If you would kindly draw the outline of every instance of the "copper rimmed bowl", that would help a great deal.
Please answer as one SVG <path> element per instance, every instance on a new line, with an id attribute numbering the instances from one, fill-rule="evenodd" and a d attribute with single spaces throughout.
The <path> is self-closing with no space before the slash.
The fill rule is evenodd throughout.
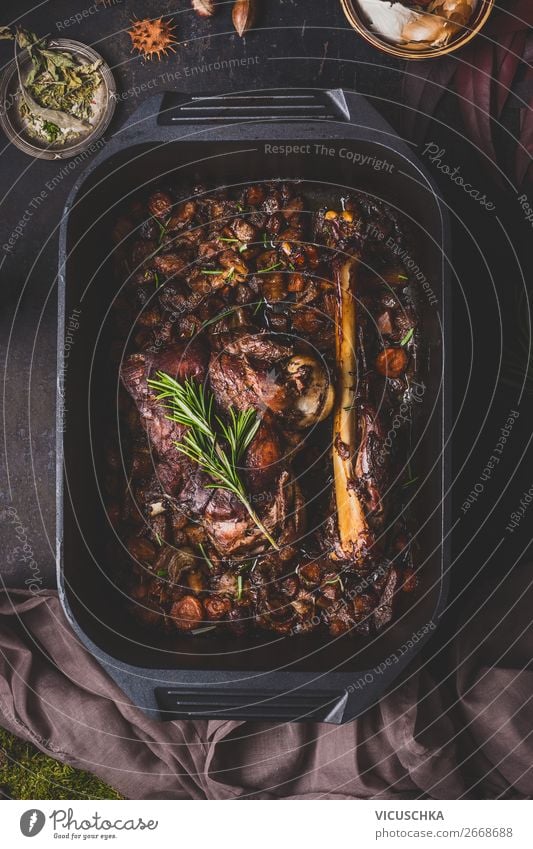
<path id="1" fill-rule="evenodd" d="M 368 42 L 381 51 L 403 59 L 423 60 L 448 54 L 464 46 L 477 35 L 488 19 L 494 7 L 494 0 L 479 0 L 475 11 L 470 21 L 447 44 L 433 47 L 426 47 L 419 49 L 408 48 L 388 40 L 379 34 L 371 30 L 365 20 L 365 16 L 357 0 L 340 0 L 344 12 L 352 27 Z"/>

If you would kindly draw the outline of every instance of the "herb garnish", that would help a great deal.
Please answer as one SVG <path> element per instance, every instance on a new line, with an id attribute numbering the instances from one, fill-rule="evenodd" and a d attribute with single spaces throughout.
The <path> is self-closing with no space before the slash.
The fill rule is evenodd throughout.
<path id="1" fill-rule="evenodd" d="M 266 302 L 264 298 L 261 298 L 258 302 L 254 310 L 253 311 L 253 315 L 257 314 L 261 308 L 265 306 Z"/>
<path id="2" fill-rule="evenodd" d="M 230 268 L 225 268 L 210 270 L 212 269 L 200 269 L 201 273 L 205 275 L 223 275 L 228 280 L 232 280 L 235 274 L 235 267 L 231 266 Z"/>
<path id="3" fill-rule="evenodd" d="M 253 408 L 242 411 L 230 407 L 228 423 L 213 414 L 214 396 L 201 385 L 190 379 L 181 384 L 164 372 L 157 372 L 157 380 L 149 379 L 147 384 L 158 392 L 157 401 L 167 401 L 165 405 L 169 411 L 167 418 L 189 428 L 181 443 L 175 443 L 176 449 L 197 464 L 211 477 L 213 483 L 207 484 L 208 488 L 225 490 L 232 493 L 243 505 L 256 526 L 275 549 L 280 549 L 253 509 L 247 496 L 243 481 L 238 470 L 239 463 L 259 428 L 260 420 Z"/>
<path id="4" fill-rule="evenodd" d="M 259 274 L 266 273 L 274 270 L 282 266 L 283 265 L 279 262 L 276 263 L 266 268 L 261 269 L 256 272 Z"/>
<path id="5" fill-rule="evenodd" d="M 220 241 L 228 243 L 240 244 L 240 239 L 236 238 L 223 237 L 219 237 Z M 248 243 L 241 243 L 238 249 L 239 253 L 241 253 L 248 249 Z"/>
<path id="6" fill-rule="evenodd" d="M 415 328 L 411 327 L 402 339 L 400 343 L 401 347 L 407 345 L 412 338 L 414 333 L 414 329 Z"/>
<path id="7" fill-rule="evenodd" d="M 203 557 L 210 569 L 213 570 L 215 569 L 214 565 L 211 560 L 208 556 L 206 552 L 202 543 L 199 543 L 199 547 Z"/>
<path id="8" fill-rule="evenodd" d="M 236 305 L 231 307 L 204 321 L 198 328 L 198 332 L 200 332 L 204 329 L 212 324 L 217 322 L 227 316 L 240 309 L 242 309 L 242 305 Z"/>
<path id="9" fill-rule="evenodd" d="M 338 574 L 335 578 L 324 581 L 324 585 L 331 585 L 337 583 L 339 583 L 342 592 L 343 590 L 344 592 L 344 586 L 341 578 Z"/>
<path id="10" fill-rule="evenodd" d="M 57 125 L 50 121 L 43 121 L 43 129 L 49 139 L 50 143 L 54 143 L 60 135 L 60 129 Z"/>
<path id="11" fill-rule="evenodd" d="M 167 233 L 166 221 L 164 225 L 159 219 L 154 216 L 151 216 L 159 228 L 158 244 L 161 244 L 163 240 Z"/>

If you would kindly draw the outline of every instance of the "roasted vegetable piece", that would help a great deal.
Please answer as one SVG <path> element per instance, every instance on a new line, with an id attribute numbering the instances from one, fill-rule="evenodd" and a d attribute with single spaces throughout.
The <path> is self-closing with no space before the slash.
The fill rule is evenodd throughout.
<path id="1" fill-rule="evenodd" d="M 396 378 L 402 375 L 406 368 L 408 360 L 407 354 L 403 347 L 387 347 L 376 357 L 376 370 L 385 377 Z"/>
<path id="2" fill-rule="evenodd" d="M 314 588 L 320 583 L 322 574 L 320 567 L 317 563 L 310 562 L 302 564 L 297 568 L 298 575 L 303 586 L 307 588 Z"/>
<path id="3" fill-rule="evenodd" d="M 150 563 L 155 559 L 157 552 L 157 548 L 149 540 L 144 537 L 134 537 L 128 544 L 128 550 L 131 556 L 136 560 L 142 563 Z"/>
<path id="4" fill-rule="evenodd" d="M 158 191 L 151 195 L 148 202 L 148 209 L 151 215 L 152 215 L 156 218 L 161 219 L 165 218 L 172 212 L 172 200 L 166 192 Z"/>
<path id="5" fill-rule="evenodd" d="M 203 602 L 206 615 L 209 620 L 220 620 L 230 612 L 231 608 L 231 603 L 229 599 L 216 595 L 212 595 L 207 598 Z"/>
<path id="6" fill-rule="evenodd" d="M 178 629 L 187 631 L 198 627 L 203 620 L 204 612 L 202 602 L 194 596 L 190 595 L 186 595 L 173 604 L 170 615 Z"/>

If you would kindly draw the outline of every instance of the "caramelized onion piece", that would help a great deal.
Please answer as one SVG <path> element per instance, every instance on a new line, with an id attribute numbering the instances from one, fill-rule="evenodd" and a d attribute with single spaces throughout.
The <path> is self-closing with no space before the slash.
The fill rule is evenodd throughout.
<path id="1" fill-rule="evenodd" d="M 204 604 L 206 615 L 209 620 L 220 620 L 230 612 L 231 608 L 231 603 L 229 599 L 218 595 L 212 595 L 205 599 Z"/>
<path id="2" fill-rule="evenodd" d="M 176 627 L 181 630 L 191 630 L 195 628 L 202 622 L 204 613 L 201 601 L 197 598 L 191 595 L 185 595 L 180 600 L 173 604 L 170 615 L 175 621 Z"/>
<path id="3" fill-rule="evenodd" d="M 339 266 L 336 272 L 338 289 L 336 349 L 338 381 L 333 421 L 333 463 L 338 529 L 341 548 L 347 558 L 362 559 L 370 535 L 362 503 L 353 487 L 354 473 L 353 465 L 357 451 L 357 422 L 355 406 L 356 372 L 356 313 L 355 284 L 359 260 L 355 255 Z"/>

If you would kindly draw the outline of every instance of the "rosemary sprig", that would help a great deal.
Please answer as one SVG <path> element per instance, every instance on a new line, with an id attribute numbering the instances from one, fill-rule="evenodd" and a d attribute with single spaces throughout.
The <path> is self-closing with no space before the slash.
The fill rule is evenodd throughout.
<path id="1" fill-rule="evenodd" d="M 277 551 L 278 546 L 251 506 L 238 470 L 239 463 L 258 430 L 260 422 L 253 407 L 243 411 L 229 410 L 229 421 L 225 422 L 213 413 L 213 395 L 201 385 L 190 379 L 181 384 L 164 372 L 157 372 L 157 379 L 150 379 L 147 384 L 158 392 L 157 401 L 165 401 L 165 406 L 169 411 L 167 418 L 189 428 L 181 442 L 175 444 L 177 450 L 199 465 L 202 470 L 208 474 L 212 481 L 208 488 L 223 489 L 232 493 L 243 505 L 254 523 Z"/>
<path id="2" fill-rule="evenodd" d="M 415 328 L 411 327 L 404 336 L 400 342 L 400 345 L 403 346 L 407 345 L 412 338 L 414 333 L 414 329 Z"/>
<path id="3" fill-rule="evenodd" d="M 239 244 L 238 251 L 240 254 L 249 248 L 248 244 L 244 243 L 241 244 L 239 239 L 235 238 L 219 237 L 220 241 L 224 242 L 229 243 Z"/>
<path id="4" fill-rule="evenodd" d="M 274 264 L 268 267 L 264 268 L 263 268 L 257 271 L 257 274 L 261 274 L 265 273 L 270 272 L 282 266 L 282 262 L 278 262 Z"/>
<path id="5" fill-rule="evenodd" d="M 224 276 L 226 280 L 232 280 L 235 274 L 235 267 L 231 266 L 230 268 L 212 269 L 205 269 L 203 268 L 199 270 L 205 275 L 209 275 Z"/>
<path id="6" fill-rule="evenodd" d="M 207 327 L 217 322 L 227 316 L 240 309 L 242 309 L 242 305 L 236 305 L 222 311 L 214 316 L 206 320 L 200 325 L 198 329 L 198 333 L 205 329 Z"/>
<path id="7" fill-rule="evenodd" d="M 209 557 L 206 552 L 204 547 L 202 543 L 199 543 L 199 547 L 203 557 L 207 564 L 210 569 L 213 570 L 215 569 L 214 565 Z"/>
<path id="8" fill-rule="evenodd" d="M 253 311 L 253 315 L 256 315 L 259 311 L 260 309 L 266 305 L 266 302 L 264 298 L 261 298 L 258 302 L 254 310 Z"/>
<path id="9" fill-rule="evenodd" d="M 167 233 L 166 222 L 162 223 L 159 219 L 154 216 L 151 216 L 154 221 L 159 229 L 158 243 L 160 246 Z"/>

